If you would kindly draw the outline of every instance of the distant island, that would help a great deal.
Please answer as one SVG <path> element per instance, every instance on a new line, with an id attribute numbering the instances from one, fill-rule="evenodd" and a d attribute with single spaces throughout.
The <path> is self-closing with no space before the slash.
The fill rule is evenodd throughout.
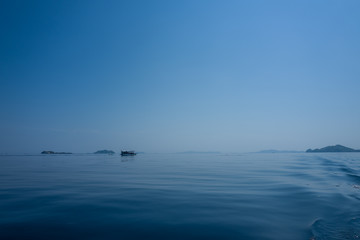
<path id="1" fill-rule="evenodd" d="M 69 152 L 61 152 L 47 151 L 42 151 L 41 154 L 73 154 Z"/>
<path id="2" fill-rule="evenodd" d="M 278 150 L 270 149 L 268 150 L 264 150 L 256 152 L 257 153 L 302 153 L 305 151 L 301 151 L 287 150 Z"/>
<path id="3" fill-rule="evenodd" d="M 317 149 L 308 149 L 306 152 L 314 153 L 319 152 L 360 152 L 360 150 L 356 150 L 351 148 L 340 145 L 336 145 L 334 146 L 328 146 L 323 148 Z"/>
<path id="4" fill-rule="evenodd" d="M 93 153 L 95 154 L 115 154 L 115 152 L 111 150 L 99 150 L 95 152 Z"/>

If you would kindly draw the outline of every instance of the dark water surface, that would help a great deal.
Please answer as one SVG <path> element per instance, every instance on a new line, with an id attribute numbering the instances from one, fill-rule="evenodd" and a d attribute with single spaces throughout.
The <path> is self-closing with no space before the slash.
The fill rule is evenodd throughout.
<path id="1" fill-rule="evenodd" d="M 76 155 L 0 156 L 0 239 L 256 239 L 360 239 L 360 153 L 304 153 L 302 154 L 251 154 L 235 155 L 177 154 L 140 154 L 134 157 L 128 157 L 101 155 Z"/>

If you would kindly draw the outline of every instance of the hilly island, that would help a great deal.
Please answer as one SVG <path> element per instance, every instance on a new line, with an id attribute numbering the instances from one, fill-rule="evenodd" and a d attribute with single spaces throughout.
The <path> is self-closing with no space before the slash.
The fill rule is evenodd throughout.
<path id="1" fill-rule="evenodd" d="M 305 152 L 314 152 L 312 153 L 321 152 L 360 152 L 360 150 L 356 150 L 351 148 L 340 145 L 337 145 L 333 146 L 328 146 L 323 148 L 317 149 L 309 149 Z"/>

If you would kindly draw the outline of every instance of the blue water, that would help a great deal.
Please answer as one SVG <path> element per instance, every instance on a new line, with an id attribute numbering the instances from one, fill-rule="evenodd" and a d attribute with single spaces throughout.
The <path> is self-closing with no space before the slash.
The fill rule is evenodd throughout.
<path id="1" fill-rule="evenodd" d="M 123 157 L 116 155 L 48 155 L 26 156 L 0 156 L 0 239 L 257 239 L 327 239 L 360 239 L 360 153 L 302 153 L 300 154 L 244 154 L 240 155 L 202 154 L 140 154 L 136 156 Z"/>

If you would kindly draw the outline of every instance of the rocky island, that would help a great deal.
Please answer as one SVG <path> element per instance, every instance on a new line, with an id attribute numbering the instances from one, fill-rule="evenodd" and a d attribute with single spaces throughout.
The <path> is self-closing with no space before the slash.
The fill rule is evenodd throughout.
<path id="1" fill-rule="evenodd" d="M 94 152 L 94 154 L 114 154 L 115 152 L 111 150 L 101 150 Z"/>
<path id="2" fill-rule="evenodd" d="M 333 146 L 328 146 L 323 148 L 317 149 L 308 149 L 306 152 L 324 152 L 360 152 L 360 150 L 356 150 L 351 148 L 340 145 L 337 145 Z"/>
<path id="3" fill-rule="evenodd" d="M 61 152 L 47 151 L 42 151 L 41 154 L 73 154 L 69 152 Z"/>

